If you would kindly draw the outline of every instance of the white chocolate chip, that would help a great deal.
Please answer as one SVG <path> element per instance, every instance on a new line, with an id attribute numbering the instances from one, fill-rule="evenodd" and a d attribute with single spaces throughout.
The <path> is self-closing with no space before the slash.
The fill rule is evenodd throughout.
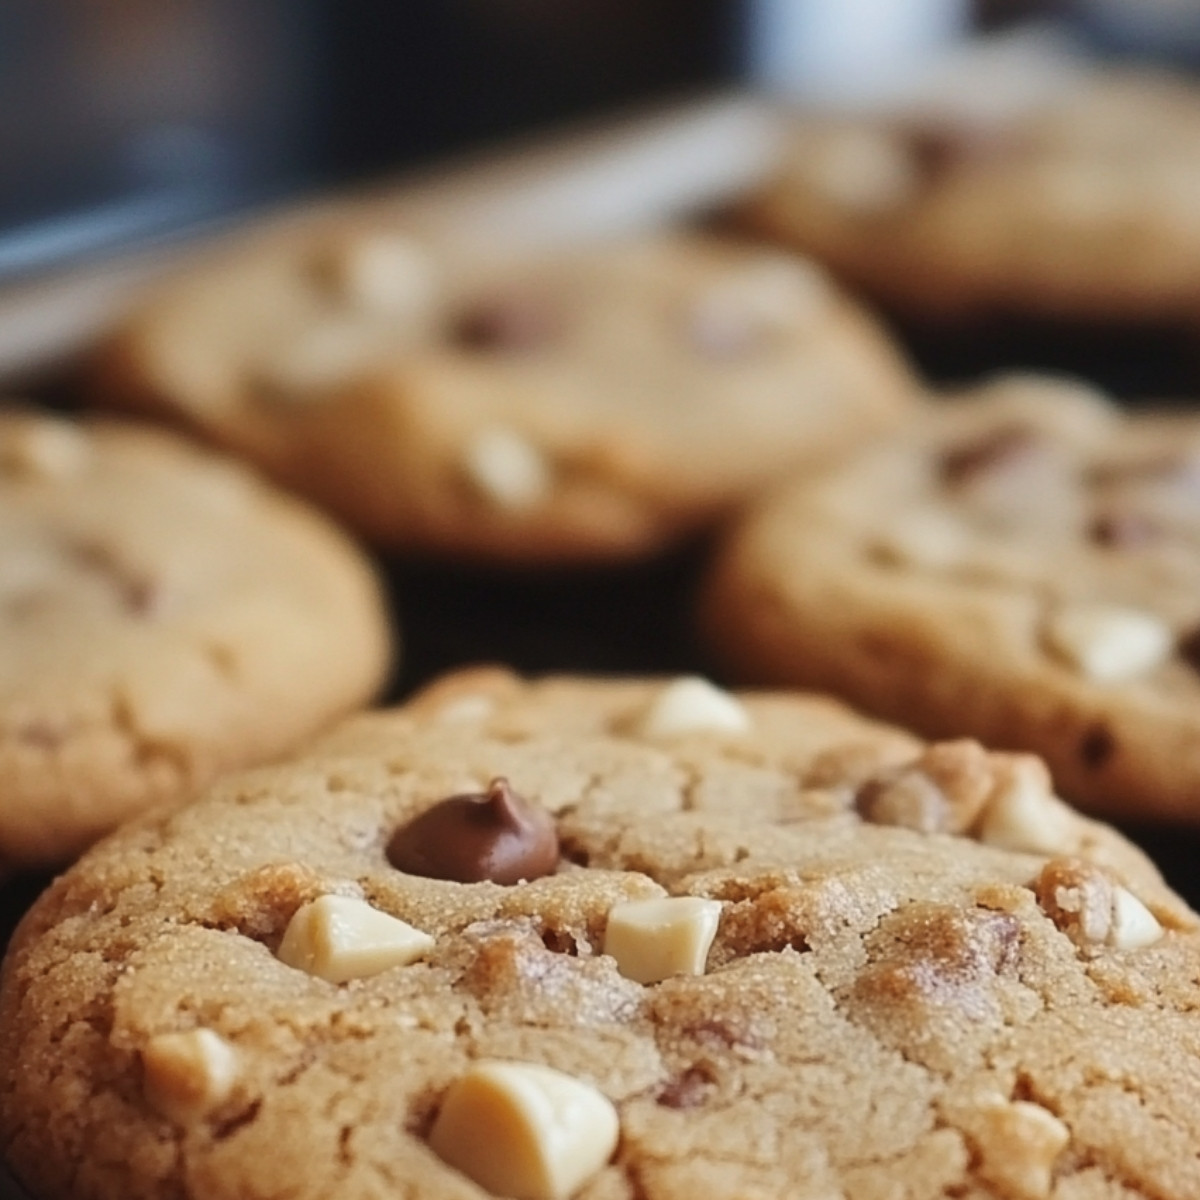
<path id="1" fill-rule="evenodd" d="M 1073 843 L 1072 813 L 1054 794 L 1047 770 L 1041 760 L 1028 756 L 1013 756 L 1005 770 L 999 771 L 996 787 L 986 804 L 977 829 L 978 839 L 983 843 L 1018 852 L 1050 855 L 1064 853 Z"/>
<path id="2" fill-rule="evenodd" d="M 516 511 L 530 508 L 544 499 L 551 489 L 551 474 L 548 464 L 539 450 L 523 437 L 506 428 L 494 427 L 477 432 L 464 447 L 462 463 L 468 477 L 483 495 L 499 508 Z"/>
<path id="3" fill-rule="evenodd" d="M 801 166 L 803 177 L 829 201 L 858 215 L 875 215 L 897 208 L 910 200 L 921 183 L 918 168 L 905 148 L 897 139 L 882 131 L 859 128 L 838 131 L 813 148 Z"/>
<path id="4" fill-rule="evenodd" d="M 221 1104 L 231 1092 L 238 1076 L 238 1052 L 217 1033 L 207 1028 L 198 1028 L 188 1032 L 164 1034 L 154 1037 L 142 1051 L 143 1085 L 148 1102 L 162 1114 L 181 1123 L 201 1116 Z"/>
<path id="5" fill-rule="evenodd" d="M 1171 631 L 1165 623 L 1155 616 L 1138 610 L 1118 607 L 1074 605 L 1055 611 L 1046 627 L 1046 642 L 1048 649 L 1092 679 L 1101 682 L 1120 681 L 1143 675 L 1164 661 L 1171 653 L 1173 642 Z"/>
<path id="6" fill-rule="evenodd" d="M 493 697 L 481 694 L 468 694 L 453 698 L 436 711 L 436 719 L 447 724 L 464 724 L 484 721 L 495 711 L 496 703 Z"/>
<path id="7" fill-rule="evenodd" d="M 64 479 L 78 473 L 88 458 L 90 446 L 88 435 L 66 421 L 50 419 L 32 418 L 16 422 L 0 436 L 0 473 L 18 474 L 50 479 Z"/>
<path id="8" fill-rule="evenodd" d="M 377 233 L 359 238 L 339 247 L 324 265 L 326 282 L 340 301 L 371 315 L 401 316 L 407 313 L 417 314 L 432 301 L 434 290 L 434 270 L 430 256 L 411 239 L 398 234 Z"/>
<path id="9" fill-rule="evenodd" d="M 970 1131 L 980 1158 L 979 1171 L 982 1178 L 1011 1200 L 1045 1200 L 1051 1193 L 1054 1163 L 1070 1142 L 1070 1130 L 1060 1119 L 1040 1105 L 1026 1101 L 1011 1101 L 998 1096 L 980 1105 L 976 1120 L 970 1122 Z"/>
<path id="10" fill-rule="evenodd" d="M 615 958 L 620 974 L 642 984 L 654 983 L 675 975 L 699 975 L 704 973 L 707 956 L 718 927 L 722 906 L 719 901 L 688 896 L 652 898 L 618 903 L 608 913 L 603 952 Z"/>
<path id="11" fill-rule="evenodd" d="M 751 719 L 745 707 L 732 695 L 700 677 L 685 676 L 664 687 L 642 720 L 640 731 L 646 737 L 667 737 L 702 731 L 741 733 L 751 728 Z"/>
<path id="12" fill-rule="evenodd" d="M 495 1195 L 528 1200 L 565 1200 L 608 1162 L 618 1142 L 619 1122 L 614 1104 L 592 1085 L 545 1066 L 517 1062 L 485 1061 L 475 1064 L 449 1088 L 430 1134 L 430 1146 L 443 1160 Z"/>
<path id="13" fill-rule="evenodd" d="M 1055 858 L 1045 864 L 1032 886 L 1042 911 L 1086 954 L 1092 955 L 1105 946 L 1119 950 L 1133 950 L 1152 944 L 1163 936 L 1165 930 L 1141 901 L 1094 863 L 1074 858 Z"/>
<path id="14" fill-rule="evenodd" d="M 963 559 L 969 544 L 968 534 L 962 523 L 948 514 L 934 510 L 916 510 L 902 515 L 893 527 L 878 534 L 872 545 L 877 557 L 898 566 L 937 569 L 951 568 Z"/>
<path id="15" fill-rule="evenodd" d="M 288 965 L 334 983 L 372 976 L 395 966 L 409 964 L 424 955 L 434 944 L 434 938 L 360 899 L 330 894 L 300 907 L 290 921 L 276 955 Z"/>
<path id="16" fill-rule="evenodd" d="M 1157 942 L 1164 934 L 1163 927 L 1145 905 L 1124 887 L 1118 886 L 1114 889 L 1112 921 L 1107 941 L 1114 949 L 1127 950 L 1140 948 Z"/>

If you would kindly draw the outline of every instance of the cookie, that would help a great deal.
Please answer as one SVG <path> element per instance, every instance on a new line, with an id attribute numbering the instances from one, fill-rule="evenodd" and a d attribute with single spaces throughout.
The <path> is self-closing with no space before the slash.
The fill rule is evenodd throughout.
<path id="1" fill-rule="evenodd" d="M 1198 922 L 1132 845 L 1056 800 L 1036 758 L 987 752 L 971 741 L 925 745 L 816 696 L 728 694 L 699 679 L 522 681 L 501 671 L 472 671 L 436 685 L 404 709 L 357 717 L 289 763 L 223 779 L 198 803 L 120 830 L 51 886 L 18 931 L 0 982 L 0 1150 L 38 1200 L 160 1197 L 527 1197 L 533 1200 L 959 1196 L 1109 1200 L 1200 1195 L 1200 1083 L 1188 1065 L 1200 1045 Z"/>
<path id="2" fill-rule="evenodd" d="M 260 483 L 248 471 L 160 432 L 111 421 L 78 424 L 11 408 L 0 415 L 0 865 L 25 867 L 59 864 L 126 817 L 156 801 L 185 798 L 224 769 L 272 759 L 374 695 L 387 666 L 389 633 L 374 572 L 359 552 L 322 517 Z"/>
<path id="3" fill-rule="evenodd" d="M 1001 120 L 948 111 L 905 121 L 869 117 L 798 121 L 777 177 L 746 204 L 743 216 L 752 227 L 826 261 L 841 276 L 905 314 L 960 319 L 992 314 L 1194 324 L 1200 293 L 1200 230 L 1192 217 L 1200 200 L 1200 93 L 1193 82 L 1140 70 L 1087 74 L 1077 84 Z"/>
<path id="4" fill-rule="evenodd" d="M 947 405 L 899 436 L 848 458 L 818 479 L 785 486 L 764 500 L 728 538 L 707 581 L 701 619 L 709 645 L 745 678 L 828 688 L 864 708 L 935 736 L 972 735 L 991 745 L 1036 752 L 1048 761 L 1059 788 L 1082 807 L 1125 819 L 1200 820 L 1200 422 L 1193 414 L 1125 415 L 1098 394 L 1066 381 L 1012 376 Z"/>
<path id="5" fill-rule="evenodd" d="M 91 362 L 95 390 L 104 400 L 179 419 L 326 506 L 378 544 L 504 563 L 612 561 L 650 553 L 703 528 L 785 467 L 818 459 L 909 412 L 919 389 L 894 346 L 863 311 L 837 292 L 818 268 L 795 256 L 700 236 L 676 235 L 581 248 L 487 254 L 416 238 L 377 222 L 272 242 L 190 276 L 129 320 Z"/>

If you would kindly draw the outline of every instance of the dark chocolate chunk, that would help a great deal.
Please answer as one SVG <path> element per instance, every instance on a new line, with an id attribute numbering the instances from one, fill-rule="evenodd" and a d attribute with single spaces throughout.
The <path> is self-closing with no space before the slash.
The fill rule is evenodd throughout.
<path id="1" fill-rule="evenodd" d="M 502 777 L 492 781 L 485 794 L 453 795 L 430 808 L 396 831 L 387 848 L 387 857 L 394 867 L 409 874 L 461 882 L 491 881 L 507 885 L 552 874 L 559 860 L 559 841 L 552 815 L 521 798 Z"/>

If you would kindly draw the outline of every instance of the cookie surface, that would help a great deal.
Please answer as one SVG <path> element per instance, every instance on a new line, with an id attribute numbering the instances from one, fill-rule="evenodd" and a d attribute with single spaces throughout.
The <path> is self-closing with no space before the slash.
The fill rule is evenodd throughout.
<path id="1" fill-rule="evenodd" d="M 0 864 L 30 866 L 60 863 L 130 814 L 158 800 L 184 797 L 223 769 L 271 759 L 373 695 L 387 667 L 389 635 L 374 574 L 362 555 L 323 518 L 257 481 L 247 471 L 159 432 L 113 422 L 74 424 L 29 412 L 3 410 L 0 424 Z"/>
<path id="2" fill-rule="evenodd" d="M 226 778 L 194 806 L 138 821 L 104 842 L 52 886 L 19 930 L 0 980 L 0 1150 L 36 1197 L 307 1197 L 544 1195 L 659 1200 L 689 1197 L 1053 1197 L 1068 1200 L 1188 1196 L 1199 1191 L 1200 1081 L 1189 1065 L 1200 1045 L 1195 993 L 1200 947 L 1196 920 L 1129 843 L 1056 801 L 1036 759 L 988 753 L 968 741 L 929 747 L 814 696 L 725 694 L 698 680 L 523 682 L 500 671 L 473 671 L 437 684 L 404 709 L 355 718 L 291 763 Z M 477 829 L 475 812 L 519 814 L 504 830 L 552 825 L 560 856 L 553 873 L 528 850 L 524 882 L 493 883 L 477 846 L 460 856 L 476 883 L 399 871 L 391 860 L 431 844 L 428 825 Z M 541 1153 L 548 1172 L 526 1188 L 514 1180 Z"/>
<path id="3" fill-rule="evenodd" d="M 575 250 L 487 256 L 425 241 L 385 227 L 364 226 L 253 248 L 156 296 L 94 359 L 96 389 L 106 400 L 176 417 L 310 495 L 379 543 L 504 562 L 605 561 L 649 553 L 711 523 L 752 490 L 793 463 L 812 460 L 902 416 L 914 401 L 917 385 L 884 334 L 805 260 L 779 252 L 682 234 Z"/>
<path id="4" fill-rule="evenodd" d="M 1145 72 L 1094 74 L 1020 116 L 984 123 L 951 113 L 902 124 L 864 119 L 798 123 L 789 155 L 778 176 L 744 211 L 750 225 L 826 261 L 840 275 L 903 312 L 957 318 L 993 313 L 1072 318 L 1193 322 L 1200 285 L 1200 233 L 1192 216 L 1200 199 L 1200 91 L 1190 82 Z"/>
<path id="5" fill-rule="evenodd" d="M 710 577 L 703 620 L 710 643 L 747 678 L 829 688 L 863 707 L 934 736 L 977 736 L 987 744 L 1034 751 L 1048 760 L 1061 791 L 1085 808 L 1131 818 L 1200 820 L 1200 677 L 1196 650 L 1200 611 L 1200 421 L 1189 415 L 1123 415 L 1100 396 L 1065 381 L 1010 377 L 945 406 L 905 435 L 857 455 L 819 480 L 786 487 L 767 499 L 728 540 Z"/>

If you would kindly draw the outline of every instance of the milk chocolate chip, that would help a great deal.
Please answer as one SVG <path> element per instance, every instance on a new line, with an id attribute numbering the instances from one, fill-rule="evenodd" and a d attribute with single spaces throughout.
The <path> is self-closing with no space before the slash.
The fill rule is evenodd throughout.
<path id="1" fill-rule="evenodd" d="M 489 881 L 509 885 L 555 873 L 559 855 L 559 842 L 553 818 L 544 810 L 529 803 L 511 789 L 505 778 L 495 778 L 484 794 L 456 795 L 443 800 L 395 832 L 387 848 L 387 857 L 394 867 L 409 874 L 461 882 Z"/>

